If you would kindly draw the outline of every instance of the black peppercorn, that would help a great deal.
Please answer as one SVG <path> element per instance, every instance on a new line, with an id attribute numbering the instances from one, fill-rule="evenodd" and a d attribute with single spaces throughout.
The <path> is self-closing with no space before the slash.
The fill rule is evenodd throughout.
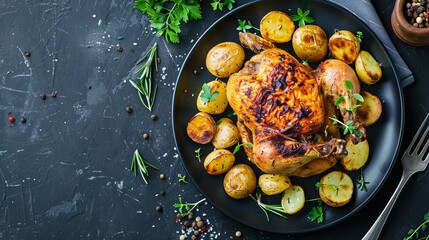
<path id="1" fill-rule="evenodd" d="M 24 124 L 27 122 L 26 118 L 25 117 L 21 117 L 20 120 L 21 123 Z"/>
<path id="2" fill-rule="evenodd" d="M 27 50 L 24 54 L 24 56 L 29 57 L 31 56 L 31 53 L 28 51 Z"/>
<path id="3" fill-rule="evenodd" d="M 51 94 L 51 96 L 55 98 L 57 95 L 57 91 L 53 91 Z"/>
<path id="4" fill-rule="evenodd" d="M 128 113 L 132 113 L 132 108 L 128 106 L 125 108 L 126 113 L 127 112 Z"/>
<path id="5" fill-rule="evenodd" d="M 162 207 L 159 205 L 158 206 L 157 205 L 155 209 L 157 212 L 161 212 L 162 211 Z"/>
<path id="6" fill-rule="evenodd" d="M 157 116 L 154 114 L 153 113 L 150 117 L 152 121 L 153 119 L 153 121 L 157 120 Z"/>
<path id="7" fill-rule="evenodd" d="M 45 94 L 41 94 L 40 97 L 41 100 L 45 100 L 46 99 L 46 95 Z"/>

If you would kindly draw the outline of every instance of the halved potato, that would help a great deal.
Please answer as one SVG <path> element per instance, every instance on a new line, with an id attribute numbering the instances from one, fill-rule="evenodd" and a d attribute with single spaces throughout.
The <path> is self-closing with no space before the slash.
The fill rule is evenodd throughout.
<path id="1" fill-rule="evenodd" d="M 260 22 L 260 30 L 262 37 L 272 42 L 277 43 L 282 43 L 289 42 L 291 39 L 295 29 L 295 25 L 293 21 L 290 16 L 283 12 L 279 11 L 271 11 L 262 18 Z"/>
<path id="2" fill-rule="evenodd" d="M 260 175 L 258 180 L 258 184 L 264 194 L 268 195 L 273 195 L 281 193 L 292 185 L 288 176 L 284 175 L 276 174 L 263 174 L 261 175 Z"/>
<path id="3" fill-rule="evenodd" d="M 237 126 L 235 125 L 231 119 L 227 118 L 222 118 L 217 121 L 217 125 L 215 134 L 212 140 L 212 143 L 215 148 L 222 149 L 230 147 L 238 143 L 240 137 Z"/>
<path id="4" fill-rule="evenodd" d="M 329 49 L 331 53 L 334 58 L 345 62 L 349 64 L 355 61 L 360 51 L 360 44 L 356 36 L 351 32 L 347 30 L 341 30 L 334 33 L 330 38 L 328 44 Z"/>
<path id="5" fill-rule="evenodd" d="M 204 161 L 204 167 L 209 175 L 219 175 L 229 171 L 234 164 L 235 162 L 235 155 L 230 152 L 229 150 L 225 149 L 218 149 L 213 151 L 207 155 Z"/>
<path id="6" fill-rule="evenodd" d="M 382 106 L 381 102 L 378 97 L 366 91 L 361 91 L 361 93 L 360 93 L 364 99 L 364 102 L 360 103 L 361 106 L 357 108 L 357 114 L 359 118 L 360 122 L 362 122 L 363 125 L 368 126 L 374 123 L 380 118 L 382 111 Z"/>
<path id="7" fill-rule="evenodd" d="M 317 158 L 312 160 L 299 168 L 290 174 L 290 176 L 296 176 L 305 178 L 319 174 L 329 169 L 334 166 L 337 162 L 336 158 L 332 157 L 329 157 L 325 158 Z"/>
<path id="8" fill-rule="evenodd" d="M 203 95 L 204 91 L 204 87 L 198 95 L 197 100 L 197 107 L 199 111 L 204 112 L 211 114 L 219 114 L 224 112 L 228 105 L 228 103 L 226 91 L 226 83 L 219 80 L 214 80 L 207 83 L 207 84 L 210 88 L 210 95 L 217 94 L 213 99 L 209 100 Z"/>
<path id="9" fill-rule="evenodd" d="M 305 195 L 304 191 L 301 187 L 297 185 L 293 185 L 285 190 L 281 200 L 281 204 L 284 211 L 289 214 L 294 214 L 301 210 L 303 207 L 305 203 Z"/>
<path id="10" fill-rule="evenodd" d="M 188 122 L 187 129 L 187 133 L 190 138 L 195 142 L 202 144 L 205 144 L 210 142 L 213 138 L 215 134 L 216 130 L 216 123 L 212 116 L 208 114 L 203 112 L 199 112 Z"/>
<path id="11" fill-rule="evenodd" d="M 241 45 L 245 48 L 247 48 L 256 53 L 259 53 L 267 49 L 275 48 L 276 46 L 275 44 L 255 34 L 248 32 L 240 32 L 239 34 L 239 38 Z"/>
<path id="12" fill-rule="evenodd" d="M 357 75 L 361 81 L 367 84 L 374 84 L 379 81 L 382 75 L 382 70 L 380 66 L 380 65 L 370 53 L 364 50 L 361 50 L 356 59 L 355 64 L 355 68 Z"/>
<path id="13" fill-rule="evenodd" d="M 340 159 L 340 163 L 344 168 L 345 169 L 349 171 L 357 170 L 364 166 L 368 159 L 369 153 L 369 144 L 367 140 L 362 141 L 356 144 L 354 144 L 352 140 L 349 136 L 346 140 L 346 149 L 348 153 L 348 155 Z"/>
<path id="14" fill-rule="evenodd" d="M 231 197 L 235 199 L 242 199 L 248 197 L 256 188 L 256 175 L 252 168 L 245 164 L 240 163 L 232 167 L 225 175 L 223 183 L 224 189 L 227 194 Z"/>
<path id="15" fill-rule="evenodd" d="M 324 30 L 320 27 L 316 25 L 305 25 L 296 29 L 293 35 L 292 44 L 294 51 L 298 57 L 302 60 L 307 60 L 310 62 L 319 62 L 325 58 L 327 54 L 328 50 L 328 41 L 327 36 Z"/>
<path id="16" fill-rule="evenodd" d="M 219 78 L 227 78 L 232 74 L 240 70 L 244 62 L 245 58 L 245 54 L 244 50 L 238 43 L 232 42 L 223 42 L 218 44 L 211 49 L 209 51 L 206 57 L 206 66 L 209 72 L 215 76 Z"/>
<path id="17" fill-rule="evenodd" d="M 333 171 L 323 176 L 320 181 L 321 185 L 319 189 L 319 194 L 322 201 L 326 204 L 333 207 L 338 207 L 342 206 L 346 204 L 351 200 L 353 193 L 354 187 L 353 182 L 349 175 L 341 171 Z"/>

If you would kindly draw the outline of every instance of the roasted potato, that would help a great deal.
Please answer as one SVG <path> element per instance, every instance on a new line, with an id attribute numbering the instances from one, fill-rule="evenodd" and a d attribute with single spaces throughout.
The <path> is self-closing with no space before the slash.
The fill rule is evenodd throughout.
<path id="1" fill-rule="evenodd" d="M 364 99 L 364 102 L 360 103 L 361 106 L 357 108 L 357 115 L 359 116 L 359 120 L 361 121 L 363 125 L 368 126 L 374 123 L 380 118 L 382 111 L 382 106 L 381 102 L 378 97 L 366 91 L 361 91 L 361 93 L 360 93 Z"/>
<path id="2" fill-rule="evenodd" d="M 279 11 L 271 11 L 262 18 L 260 22 L 260 32 L 263 38 L 275 43 L 285 43 L 290 41 L 292 37 L 293 33 L 295 29 L 295 25 L 293 21 L 290 16 L 283 12 Z"/>
<path id="3" fill-rule="evenodd" d="M 226 78 L 233 74 L 233 73 L 238 72 L 241 68 L 244 62 L 245 58 L 245 53 L 243 48 L 238 44 L 234 42 L 222 42 L 210 49 L 206 57 L 206 66 L 209 72 L 215 76 L 219 78 Z"/>
<path id="4" fill-rule="evenodd" d="M 215 134 L 216 130 L 216 123 L 212 116 L 208 114 L 203 112 L 199 112 L 188 122 L 187 127 L 187 133 L 190 138 L 195 142 L 202 144 L 205 144 L 210 142 L 213 138 Z"/>
<path id="5" fill-rule="evenodd" d="M 230 147 L 238 143 L 240 136 L 237 127 L 230 118 L 222 118 L 217 121 L 217 125 L 215 134 L 212 140 L 212 143 L 215 148 L 221 149 Z"/>
<path id="6" fill-rule="evenodd" d="M 316 175 L 321 173 L 329 169 L 334 166 L 337 162 L 337 160 L 333 157 L 328 157 L 326 158 L 317 158 L 312 160 L 299 168 L 290 174 L 290 176 L 296 176 L 304 178 Z"/>
<path id="7" fill-rule="evenodd" d="M 213 151 L 207 155 L 204 161 L 204 167 L 209 175 L 219 175 L 224 173 L 231 169 L 235 162 L 235 155 L 230 152 L 229 150 L 225 149 L 218 149 Z"/>
<path id="8" fill-rule="evenodd" d="M 292 40 L 292 44 L 294 51 L 298 57 L 302 60 L 306 60 L 310 62 L 319 62 L 324 59 L 327 55 L 328 49 L 328 40 L 325 31 L 320 27 L 316 25 L 305 25 L 296 29 L 293 35 Z"/>
<path id="9" fill-rule="evenodd" d="M 354 188 L 353 182 L 349 175 L 341 171 L 332 171 L 321 178 L 320 183 L 321 185 L 319 189 L 319 194 L 322 201 L 326 204 L 333 207 L 339 207 L 344 205 L 348 203 L 351 199 L 353 194 Z"/>
<path id="10" fill-rule="evenodd" d="M 282 207 L 285 212 L 289 214 L 294 214 L 301 210 L 303 207 L 305 203 L 305 195 L 304 191 L 301 187 L 297 185 L 293 185 L 285 190 L 282 197 L 281 202 Z"/>
<path id="11" fill-rule="evenodd" d="M 275 44 L 255 34 L 247 32 L 240 32 L 239 34 L 239 38 L 241 45 L 245 48 L 247 48 L 256 53 L 259 53 L 267 49 L 275 48 L 276 46 Z"/>
<path id="12" fill-rule="evenodd" d="M 231 197 L 235 199 L 241 199 L 245 198 L 255 190 L 257 181 L 255 173 L 251 167 L 245 164 L 240 163 L 232 167 L 225 175 L 223 183 L 224 189 L 227 194 Z"/>
<path id="13" fill-rule="evenodd" d="M 328 46 L 331 53 L 334 58 L 345 62 L 349 64 L 353 63 L 356 59 L 360 51 L 360 44 L 356 36 L 351 32 L 347 30 L 341 30 L 334 33 L 329 39 Z"/>
<path id="14" fill-rule="evenodd" d="M 346 140 L 346 149 L 348 153 L 348 155 L 341 158 L 340 161 L 341 165 L 343 166 L 345 170 L 352 171 L 357 170 L 364 166 L 368 159 L 369 153 L 369 145 L 367 140 L 362 141 L 356 144 L 354 144 L 352 140 L 349 136 Z"/>
<path id="15" fill-rule="evenodd" d="M 211 114 L 219 114 L 224 112 L 228 105 L 227 95 L 226 90 L 226 83 L 219 80 L 214 80 L 212 81 L 205 84 L 207 85 L 203 85 L 202 89 L 199 94 L 197 98 L 197 107 L 199 111 L 204 112 Z"/>
<path id="16" fill-rule="evenodd" d="M 268 195 L 275 195 L 281 193 L 292 185 L 288 176 L 284 175 L 276 174 L 263 174 L 259 176 L 258 181 L 258 185 L 261 189 L 264 194 Z"/>
<path id="17" fill-rule="evenodd" d="M 380 65 L 370 53 L 366 51 L 362 50 L 361 50 L 358 55 L 355 62 L 355 68 L 357 75 L 361 81 L 369 85 L 374 84 L 379 81 L 382 75 L 382 70 L 380 66 Z"/>

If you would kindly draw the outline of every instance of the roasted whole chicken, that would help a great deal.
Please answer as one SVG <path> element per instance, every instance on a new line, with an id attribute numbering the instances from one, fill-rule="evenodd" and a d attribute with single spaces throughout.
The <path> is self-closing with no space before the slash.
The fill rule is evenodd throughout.
<path id="1" fill-rule="evenodd" d="M 323 139 L 319 134 L 323 128 L 326 120 L 324 97 L 316 78 L 310 69 L 302 64 L 291 55 L 282 49 L 273 48 L 264 51 L 252 57 L 239 72 L 230 76 L 227 86 L 227 92 L 228 102 L 237 115 L 238 119 L 238 126 L 246 153 L 251 161 L 264 172 L 294 175 L 314 159 L 327 158 L 331 163 L 333 156 L 346 156 L 345 141 L 339 138 Z"/>

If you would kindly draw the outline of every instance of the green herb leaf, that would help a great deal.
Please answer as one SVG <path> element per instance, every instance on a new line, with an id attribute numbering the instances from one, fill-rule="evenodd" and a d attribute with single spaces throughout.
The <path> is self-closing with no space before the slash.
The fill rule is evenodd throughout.
<path id="1" fill-rule="evenodd" d="M 152 164 L 144 160 L 141 156 L 138 150 L 136 149 L 133 155 L 130 170 L 131 171 L 133 172 L 134 176 L 137 176 L 137 171 L 139 172 L 142 178 L 146 184 L 148 184 L 148 180 L 149 174 L 147 167 L 150 167 L 154 169 L 159 170 L 159 168 Z"/>
<path id="2" fill-rule="evenodd" d="M 369 182 L 366 182 L 365 179 L 363 172 L 363 171 L 362 167 L 360 173 L 357 177 L 357 188 L 361 191 L 367 191 L 366 184 L 369 184 Z"/>
<path id="3" fill-rule="evenodd" d="M 314 222 L 315 221 L 319 224 L 323 222 L 324 219 L 323 208 L 321 204 L 321 201 L 319 200 L 317 205 L 312 207 L 309 213 L 308 214 L 308 218 L 312 221 Z"/>
<path id="4" fill-rule="evenodd" d="M 315 22 L 315 19 L 313 17 L 309 16 L 310 12 L 310 9 L 303 12 L 304 11 L 300 8 L 297 9 L 297 13 L 296 15 L 292 15 L 290 16 L 293 21 L 298 21 L 298 24 L 300 27 L 306 25 L 306 23 L 311 23 Z"/>
<path id="5" fill-rule="evenodd" d="M 199 161 L 200 163 L 201 161 L 201 148 L 199 148 L 194 151 L 196 155 L 196 157 Z"/>
<path id="6" fill-rule="evenodd" d="M 213 93 L 211 93 L 211 89 L 209 85 L 206 83 L 204 83 L 202 87 L 202 92 L 200 96 L 201 100 L 205 103 L 209 102 L 214 100 L 219 93 L 220 92 L 216 91 Z"/>
<path id="7" fill-rule="evenodd" d="M 425 239 L 425 240 L 429 239 L 429 235 L 425 236 L 426 237 L 419 238 L 419 234 L 424 231 L 427 230 L 427 225 L 429 222 L 429 212 L 424 215 L 424 220 L 416 229 L 412 228 L 407 232 L 408 236 L 403 238 L 405 239 L 403 240 L 420 239 Z"/>
<path id="8" fill-rule="evenodd" d="M 265 214 L 268 222 L 270 221 L 268 213 L 269 212 L 273 213 L 283 218 L 287 219 L 287 213 L 286 213 L 281 205 L 282 204 L 265 204 L 261 202 L 261 195 L 257 194 L 256 193 L 256 198 L 252 195 L 250 193 L 249 197 L 253 200 L 256 201 L 258 205 Z"/>
<path id="9" fill-rule="evenodd" d="M 178 211 L 181 216 L 182 217 L 186 216 L 192 213 L 192 210 L 196 207 L 202 202 L 206 200 L 205 198 L 198 201 L 199 202 L 193 203 L 189 203 L 187 202 L 183 203 L 182 199 L 179 195 L 178 201 L 180 202 L 173 204 L 173 207 L 178 209 Z M 183 211 L 183 208 L 185 208 L 186 212 Z"/>
<path id="10" fill-rule="evenodd" d="M 242 145 L 243 147 L 243 144 L 237 143 L 237 144 L 234 149 L 233 154 L 236 154 L 240 149 Z"/>
<path id="11" fill-rule="evenodd" d="M 186 179 L 186 175 L 183 175 L 179 173 L 177 174 L 179 183 L 181 182 L 186 183 L 188 183 Z"/>
<path id="12" fill-rule="evenodd" d="M 239 31 L 246 32 L 251 29 L 253 29 L 259 31 L 259 29 L 253 26 L 251 22 L 246 20 L 242 20 L 238 19 L 238 27 L 236 29 Z"/>
<path id="13" fill-rule="evenodd" d="M 353 96 L 354 98 L 361 102 L 364 102 L 364 99 L 362 95 L 358 93 L 354 93 Z"/>
<path id="14" fill-rule="evenodd" d="M 343 102 L 344 98 L 344 96 L 339 96 L 341 97 L 338 97 L 334 104 L 334 105 L 338 106 L 339 105 Z"/>
<path id="15" fill-rule="evenodd" d="M 347 88 L 349 91 L 353 90 L 353 85 L 351 81 L 349 80 L 345 80 L 345 84 Z"/>

